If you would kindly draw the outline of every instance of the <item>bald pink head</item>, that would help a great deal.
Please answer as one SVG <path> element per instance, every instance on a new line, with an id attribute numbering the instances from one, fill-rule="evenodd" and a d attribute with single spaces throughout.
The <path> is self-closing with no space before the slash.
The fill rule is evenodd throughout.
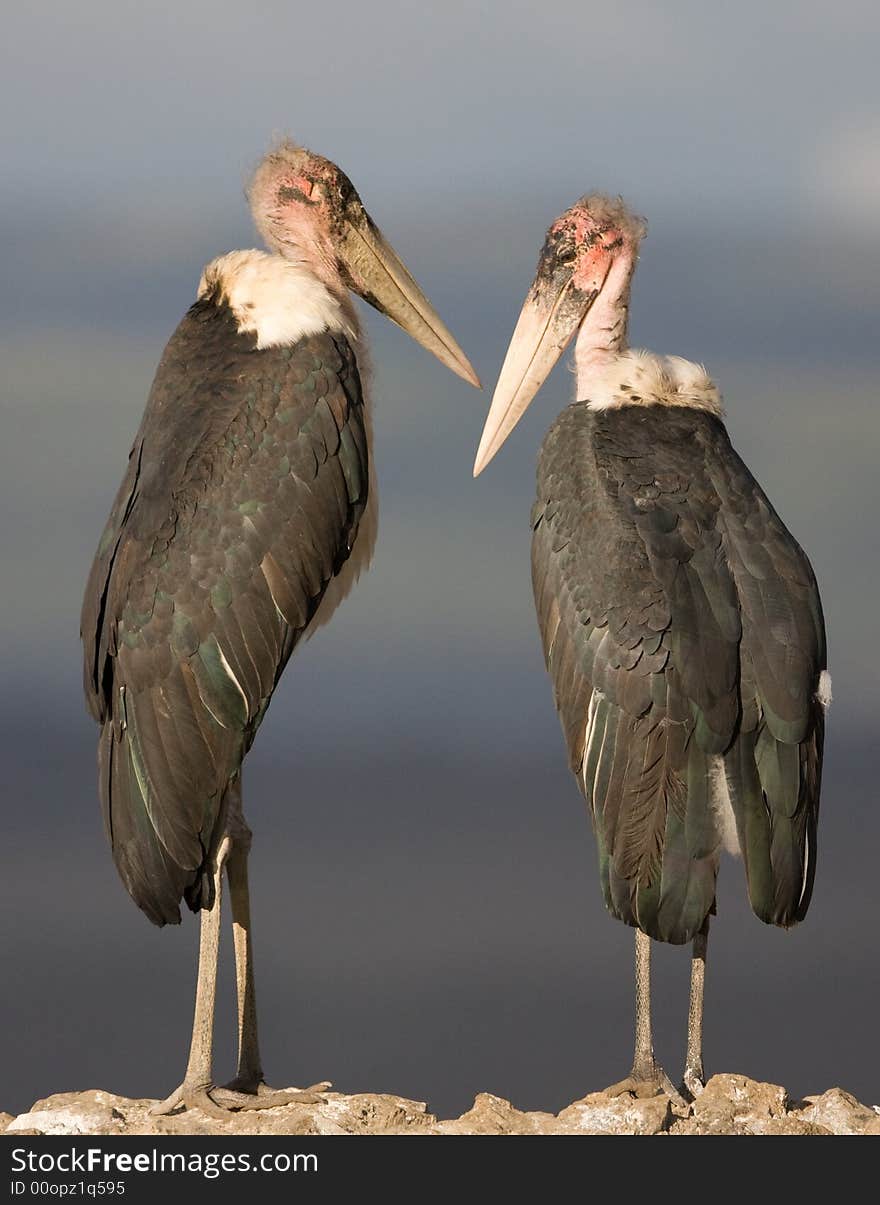
<path id="1" fill-rule="evenodd" d="M 306 267 L 338 297 L 354 291 L 387 316 L 461 377 L 478 386 L 479 382 L 469 362 L 404 265 L 372 221 L 347 175 L 328 159 L 286 140 L 265 155 L 254 175 L 247 191 L 255 223 L 266 244 L 275 252 Z"/>
<path id="2" fill-rule="evenodd" d="M 578 331 L 577 358 L 609 356 L 625 345 L 630 281 L 646 223 L 631 214 L 622 201 L 593 193 L 583 197 L 551 225 L 542 248 L 534 281 L 527 295 L 500 374 L 479 447 L 474 470 L 476 476 L 498 451 L 574 336 Z"/>
<path id="3" fill-rule="evenodd" d="M 342 232 L 348 208 L 364 210 L 356 191 L 344 172 L 329 160 L 289 141 L 284 141 L 264 156 L 247 190 L 255 225 L 268 246 L 285 257 L 303 262 L 332 289 L 338 291 L 350 286 L 341 269 L 335 244 Z"/>
<path id="4" fill-rule="evenodd" d="M 555 296 L 566 286 L 575 294 L 596 297 L 601 290 L 613 263 L 624 262 L 629 265 L 631 274 L 646 227 L 643 220 L 631 214 L 621 198 L 610 198 L 602 194 L 588 194 L 556 219 L 549 229 L 540 256 L 532 292 L 553 291 Z"/>

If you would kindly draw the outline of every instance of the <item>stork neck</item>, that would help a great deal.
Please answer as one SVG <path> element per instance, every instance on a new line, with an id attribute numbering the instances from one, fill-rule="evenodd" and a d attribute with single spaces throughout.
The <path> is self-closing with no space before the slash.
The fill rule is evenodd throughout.
<path id="1" fill-rule="evenodd" d="M 586 396 L 591 382 L 598 376 L 603 376 L 621 354 L 628 349 L 627 334 L 629 310 L 630 283 L 635 264 L 634 257 L 621 255 L 613 264 L 602 288 L 580 325 L 575 346 L 575 360 L 577 391 L 577 398 Z"/>
<path id="2" fill-rule="evenodd" d="M 291 229 L 283 219 L 283 215 L 269 210 L 254 209 L 255 224 L 270 251 L 319 280 L 329 291 L 337 301 L 348 298 L 348 289 L 341 277 L 337 261 L 327 239 L 315 225 L 301 222 Z"/>

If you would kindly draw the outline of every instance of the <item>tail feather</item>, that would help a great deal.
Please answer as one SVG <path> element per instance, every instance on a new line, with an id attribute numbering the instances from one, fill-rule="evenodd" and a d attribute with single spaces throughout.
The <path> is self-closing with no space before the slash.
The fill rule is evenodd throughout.
<path id="1" fill-rule="evenodd" d="M 753 732 L 741 732 L 724 760 L 746 873 L 750 902 L 755 913 L 764 922 L 788 928 L 804 918 L 809 905 L 815 873 L 824 718 L 820 704 L 814 703 L 807 733 L 799 744 L 780 742 L 762 716 Z"/>

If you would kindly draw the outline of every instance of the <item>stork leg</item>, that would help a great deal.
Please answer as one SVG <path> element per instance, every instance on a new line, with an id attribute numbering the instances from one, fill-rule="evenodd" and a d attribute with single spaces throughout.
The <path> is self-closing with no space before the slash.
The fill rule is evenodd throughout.
<path id="1" fill-rule="evenodd" d="M 654 1058 L 651 1013 L 650 982 L 650 964 L 651 950 L 650 937 L 636 929 L 635 941 L 636 1016 L 635 1033 L 635 1051 L 631 1077 L 638 1081 L 651 1081 L 657 1077 L 657 1066 Z"/>
<path id="2" fill-rule="evenodd" d="M 248 835 L 248 846 L 237 846 L 227 865 L 227 870 L 232 910 L 238 1008 L 238 1054 L 236 1075 L 229 1087 L 245 1093 L 256 1094 L 264 1083 L 264 1078 L 258 1040 L 251 918 L 250 914 L 247 863 L 250 839 Z"/>
<path id="3" fill-rule="evenodd" d="M 214 902 L 212 908 L 200 910 L 200 930 L 199 963 L 194 1016 L 189 1058 L 183 1083 L 167 1098 L 153 1107 L 152 1112 L 158 1115 L 170 1113 L 180 1106 L 187 1108 L 198 1108 L 208 1115 L 225 1118 L 229 1115 L 217 1106 L 209 1094 L 212 1084 L 213 1029 L 219 950 L 223 869 L 232 845 L 230 837 L 224 836 L 218 848 L 214 862 Z"/>
<path id="4" fill-rule="evenodd" d="M 247 863 L 251 840 L 251 834 L 239 812 L 240 827 L 227 866 L 233 924 L 238 1008 L 238 1056 L 236 1076 L 218 1096 L 225 1104 L 231 1095 L 233 1107 L 245 1110 L 273 1108 L 291 1103 L 320 1103 L 320 1094 L 332 1086 L 328 1081 L 317 1083 L 301 1091 L 276 1091 L 265 1084 L 259 1050 Z"/>
<path id="5" fill-rule="evenodd" d="M 629 1077 L 605 1090 L 608 1095 L 616 1096 L 628 1091 L 638 1096 L 651 1095 L 663 1090 L 677 1105 L 685 1106 L 686 1102 L 672 1084 L 664 1070 L 655 1060 L 652 1034 L 650 988 L 650 969 L 651 939 L 638 928 L 635 933 L 636 1022 L 634 1062 Z"/>
<path id="6" fill-rule="evenodd" d="M 701 1093 L 705 1084 L 702 1050 L 704 992 L 709 922 L 708 915 L 701 929 L 694 938 L 693 945 L 686 1059 L 683 1081 L 683 1087 L 694 1099 Z"/>
<path id="7" fill-rule="evenodd" d="M 214 906 L 200 911 L 200 946 L 196 999 L 190 1053 L 184 1081 L 168 1098 L 152 1107 L 155 1115 L 169 1114 L 179 1107 L 196 1108 L 211 1116 L 228 1121 L 231 1110 L 264 1109 L 295 1102 L 317 1104 L 330 1082 L 317 1083 L 301 1091 L 276 1092 L 265 1086 L 258 1044 L 247 865 L 252 836 L 242 814 L 240 774 L 229 784 L 224 801 L 224 835 L 214 858 Z M 215 1088 L 212 1077 L 213 1029 L 220 939 L 222 890 L 224 867 L 229 880 L 236 965 L 239 1046 L 237 1076 L 226 1088 Z"/>

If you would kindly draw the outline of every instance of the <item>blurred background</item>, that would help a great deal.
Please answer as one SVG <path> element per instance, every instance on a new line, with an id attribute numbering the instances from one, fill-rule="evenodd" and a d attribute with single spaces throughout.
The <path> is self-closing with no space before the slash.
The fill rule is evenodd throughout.
<path id="1" fill-rule="evenodd" d="M 833 682 L 816 892 L 807 922 L 789 934 L 763 926 L 748 911 L 741 864 L 725 859 L 708 958 L 706 1065 L 785 1084 L 796 1097 L 840 1084 L 869 1103 L 880 1101 L 875 1019 L 880 986 L 877 770 L 878 414 L 876 349 L 880 128 L 876 92 L 877 5 L 866 2 L 688 3 L 351 3 L 318 6 L 85 0 L 75 6 L 7 12 L 0 79 L 3 118 L 0 485 L 3 822 L 0 1108 L 17 1112 L 48 1093 L 97 1087 L 131 1096 L 163 1096 L 182 1078 L 191 1018 L 198 925 L 158 931 L 135 909 L 118 882 L 100 825 L 94 759 L 96 732 L 81 702 L 78 620 L 82 586 L 165 340 L 192 300 L 203 264 L 222 251 L 255 244 L 242 187 L 272 135 L 286 132 L 339 162 L 474 362 L 488 389 L 479 396 L 363 305 L 372 350 L 381 520 L 375 565 L 339 613 L 291 662 L 245 770 L 265 1070 L 277 1085 L 331 1079 L 341 1091 L 390 1091 L 425 1100 L 448 1116 L 488 1089 L 526 1108 L 555 1109 L 626 1074 L 632 1058 L 632 933 L 604 913 L 585 807 L 570 776 L 539 648 L 529 581 L 529 512 L 539 440 L 573 390 L 562 366 L 479 482 L 469 475 L 488 400 L 548 223 L 587 189 L 619 191 L 650 223 L 633 291 L 632 343 L 705 362 L 724 392 L 732 439 L 813 561 L 825 601 Z M 655 948 L 655 1046 L 674 1079 L 683 1064 L 689 961 L 686 949 Z M 227 962 L 220 991 L 216 1070 L 221 1081 L 233 1072 L 233 983 Z"/>

